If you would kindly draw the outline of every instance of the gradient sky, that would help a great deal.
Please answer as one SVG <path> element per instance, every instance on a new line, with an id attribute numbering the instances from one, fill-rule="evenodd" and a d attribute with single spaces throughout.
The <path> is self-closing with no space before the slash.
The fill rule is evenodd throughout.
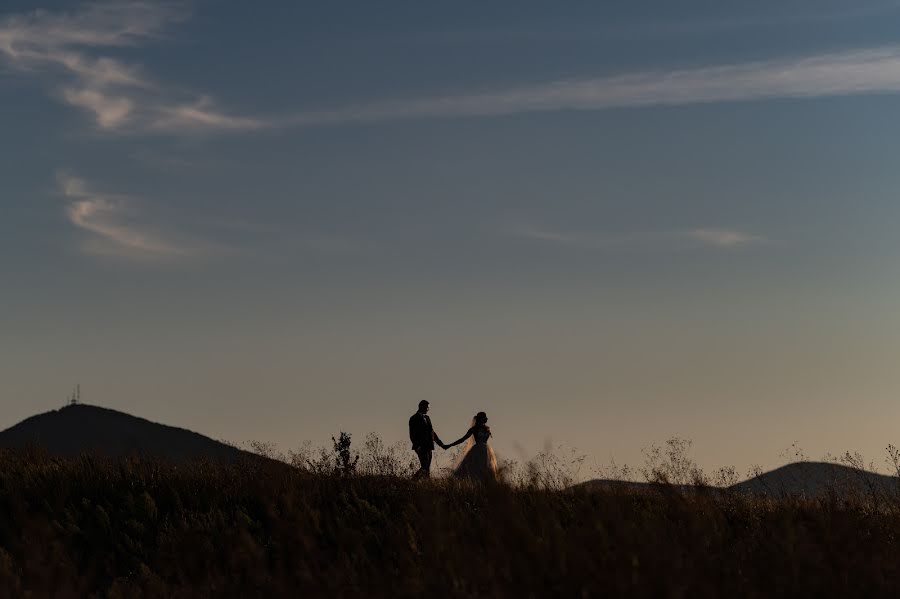
<path id="1" fill-rule="evenodd" d="M 256 438 L 294 449 L 306 438 L 321 444 L 340 429 L 399 441 L 419 399 L 430 399 L 437 430 L 447 441 L 462 434 L 478 409 L 489 413 L 499 454 L 521 460 L 548 445 L 579 448 L 595 464 L 641 462 L 641 448 L 674 435 L 691 438 L 701 465 L 772 466 L 786 461 L 781 452 L 795 442 L 812 458 L 856 449 L 882 466 L 885 445 L 900 442 L 900 197 L 900 4 L 815 1 L 600 3 L 476 3 L 300 2 L 88 3 L 3 0 L 0 15 L 0 374 L 4 386 L 0 428 L 60 405 L 77 382 L 85 401 L 237 442 Z"/>

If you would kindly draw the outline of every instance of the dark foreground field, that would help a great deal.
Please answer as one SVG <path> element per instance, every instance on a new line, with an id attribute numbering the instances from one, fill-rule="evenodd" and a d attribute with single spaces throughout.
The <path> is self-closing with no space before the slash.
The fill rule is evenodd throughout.
<path id="1" fill-rule="evenodd" d="M 258 459 L 232 464 L 203 462 L 175 465 L 152 460 L 61 459 L 10 453 L 0 455 L 0 597 L 211 597 L 328 596 L 540 597 L 621 596 L 660 597 L 787 596 L 889 596 L 900 590 L 900 511 L 893 504 L 832 498 L 815 501 L 751 499 L 731 494 L 611 489 L 596 492 L 466 487 L 444 483 L 416 483 L 401 477 L 350 477 L 315 475 Z"/>

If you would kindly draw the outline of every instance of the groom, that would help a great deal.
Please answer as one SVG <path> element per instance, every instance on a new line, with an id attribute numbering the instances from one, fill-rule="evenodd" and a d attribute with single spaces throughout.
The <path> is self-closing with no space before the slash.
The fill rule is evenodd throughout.
<path id="1" fill-rule="evenodd" d="M 409 420 L 409 434 L 413 449 L 416 453 L 419 459 L 421 467 L 414 477 L 418 478 L 429 478 L 433 451 L 436 444 L 446 450 L 446 447 L 434 431 L 430 419 L 427 414 L 429 407 L 429 401 L 423 400 L 419 402 L 418 410 Z"/>

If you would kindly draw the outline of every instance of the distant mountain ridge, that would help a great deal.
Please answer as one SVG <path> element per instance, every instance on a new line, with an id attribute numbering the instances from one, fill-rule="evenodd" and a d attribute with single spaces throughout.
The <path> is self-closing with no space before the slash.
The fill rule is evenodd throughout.
<path id="1" fill-rule="evenodd" d="M 844 494 L 849 492 L 868 493 L 872 492 L 887 493 L 897 493 L 900 489 L 900 478 L 858 469 L 836 463 L 804 461 L 788 464 L 733 485 L 730 489 L 745 492 L 772 496 L 797 495 L 816 497 L 833 492 Z"/>
<path id="2" fill-rule="evenodd" d="M 51 453 L 67 456 L 76 456 L 86 452 L 95 452 L 112 457 L 121 457 L 129 455 L 142 455 L 163 457 L 177 460 L 200 458 L 232 460 L 255 455 L 189 430 L 160 424 L 111 409 L 84 404 L 73 404 L 60 409 L 36 415 L 0 432 L 0 448 L 42 447 Z"/>
<path id="3" fill-rule="evenodd" d="M 890 476 L 858 469 L 835 463 L 803 461 L 788 464 L 730 486 L 727 490 L 772 497 L 799 496 L 812 498 L 825 496 L 832 492 L 842 496 L 853 493 L 869 494 L 873 492 L 886 495 L 900 493 L 900 480 L 895 476 Z M 644 482 L 603 479 L 595 479 L 576 486 L 588 490 L 610 490 L 623 489 L 630 490 L 659 488 L 657 484 Z M 677 485 L 678 489 L 688 491 L 696 488 L 691 485 Z"/>

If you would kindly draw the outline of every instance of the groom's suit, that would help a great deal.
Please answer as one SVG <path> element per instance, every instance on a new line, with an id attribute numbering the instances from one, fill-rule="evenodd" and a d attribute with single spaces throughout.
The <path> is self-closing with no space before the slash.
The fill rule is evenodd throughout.
<path id="1" fill-rule="evenodd" d="M 433 451 L 435 447 L 435 441 L 442 445 L 442 442 L 434 431 L 430 418 L 425 414 L 418 412 L 409 418 L 409 434 L 413 449 L 419 458 L 421 467 L 416 476 L 429 477 Z"/>

